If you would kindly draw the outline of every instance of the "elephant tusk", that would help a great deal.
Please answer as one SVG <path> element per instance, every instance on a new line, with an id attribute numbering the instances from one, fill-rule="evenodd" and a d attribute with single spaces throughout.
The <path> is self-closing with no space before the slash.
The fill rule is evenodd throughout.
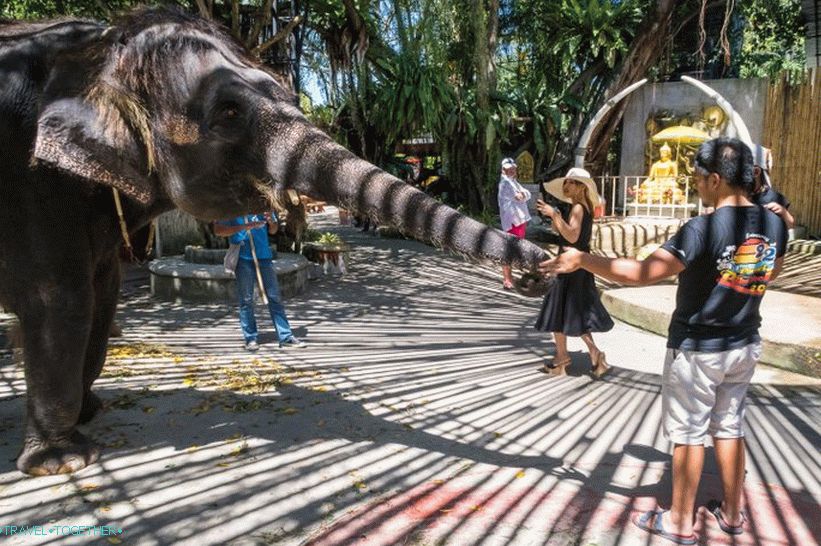
<path id="1" fill-rule="evenodd" d="M 713 99 L 727 114 L 735 128 L 739 139 L 750 147 L 753 151 L 755 147 L 747 127 L 740 115 L 735 111 L 729 101 L 716 91 L 704 83 L 689 76 L 681 76 L 682 80 L 696 87 L 701 90 Z"/>
<path id="2" fill-rule="evenodd" d="M 629 94 L 646 83 L 646 78 L 632 84 L 606 101 L 589 123 L 581 137 L 575 151 L 575 167 L 584 168 L 584 163 L 586 152 L 586 148 L 594 130 L 611 108 Z"/>
<path id="3" fill-rule="evenodd" d="M 301 201 L 299 196 L 296 190 L 292 189 L 288 189 L 286 193 L 287 193 L 289 199 L 292 205 L 295 206 L 299 205 Z"/>

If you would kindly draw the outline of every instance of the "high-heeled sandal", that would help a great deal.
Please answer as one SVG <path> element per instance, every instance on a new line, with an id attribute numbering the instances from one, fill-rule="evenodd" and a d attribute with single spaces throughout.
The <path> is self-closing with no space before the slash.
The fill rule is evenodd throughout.
<path id="1" fill-rule="evenodd" d="M 604 352 L 600 351 L 598 354 L 591 373 L 596 380 L 601 378 L 610 371 L 610 368 L 606 361 L 606 357 Z"/>
<path id="2" fill-rule="evenodd" d="M 554 358 L 552 362 L 552 366 L 549 366 L 546 364 L 543 365 L 542 370 L 543 372 L 553 376 L 566 376 L 566 367 L 571 364 L 572 360 L 570 356 L 566 357 L 558 360 Z"/>

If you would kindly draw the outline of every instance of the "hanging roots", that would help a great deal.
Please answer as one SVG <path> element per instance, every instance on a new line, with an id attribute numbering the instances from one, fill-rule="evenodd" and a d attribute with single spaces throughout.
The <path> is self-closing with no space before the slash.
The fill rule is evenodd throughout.
<path id="1" fill-rule="evenodd" d="M 724 63 L 726 67 L 729 67 L 731 62 L 731 50 L 728 35 L 728 30 L 731 17 L 734 8 L 735 0 L 727 0 L 724 18 L 720 34 L 720 40 L 722 49 L 724 53 Z"/>
<path id="2" fill-rule="evenodd" d="M 699 57 L 698 68 L 699 72 L 703 72 L 706 59 L 704 49 L 706 41 L 706 33 L 705 24 L 707 0 L 702 0 L 702 2 L 699 17 L 699 47 L 698 51 Z"/>

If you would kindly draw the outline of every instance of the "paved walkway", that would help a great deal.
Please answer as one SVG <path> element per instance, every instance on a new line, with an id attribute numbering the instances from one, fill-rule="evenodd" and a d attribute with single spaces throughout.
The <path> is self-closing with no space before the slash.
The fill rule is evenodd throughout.
<path id="1" fill-rule="evenodd" d="M 87 429 L 106 447 L 100 463 L 71 476 L 28 479 L 14 469 L 24 411 L 24 377 L 7 350 L 0 357 L 0 525 L 110 525 L 123 531 L 107 543 L 154 544 L 570 545 L 667 544 L 637 531 L 628 520 L 638 511 L 669 502 L 669 445 L 660 434 L 660 369 L 664 339 L 623 324 L 598 339 L 617 369 L 603 381 L 593 382 L 586 373 L 590 360 L 577 351 L 568 378 L 547 378 L 537 370 L 552 349 L 551 340 L 530 328 L 540 302 L 503 292 L 496 268 L 477 267 L 410 241 L 387 240 L 337 228 L 355 246 L 348 276 L 314 282 L 306 293 L 286 303 L 294 326 L 310 347 L 302 351 L 280 352 L 269 329 L 258 354 L 244 353 L 235 312 L 222 306 L 183 306 L 155 301 L 132 286 L 119 314 L 125 337 L 114 341 L 106 371 L 96 387 L 109 406 Z M 819 543 L 821 382 L 763 366 L 757 372 L 748 405 L 748 471 L 745 488 L 750 521 L 747 534 L 732 542 L 701 509 L 697 525 L 702 544 L 810 545 Z M 91 544 L 90 537 L 18 536 L 0 538 L 2 544 Z M 717 471 L 709 456 L 698 503 L 719 495 Z"/>
<path id="2" fill-rule="evenodd" d="M 768 291 L 761 304 L 762 323 L 760 330 L 763 348 L 760 361 L 769 364 L 815 377 L 821 377 L 821 301 L 818 297 L 798 294 L 773 289 Z M 677 286 L 670 284 L 660 284 L 654 286 L 635 288 L 614 288 L 606 290 L 602 298 L 605 305 L 613 316 L 631 324 L 661 335 L 666 335 L 675 305 Z"/>

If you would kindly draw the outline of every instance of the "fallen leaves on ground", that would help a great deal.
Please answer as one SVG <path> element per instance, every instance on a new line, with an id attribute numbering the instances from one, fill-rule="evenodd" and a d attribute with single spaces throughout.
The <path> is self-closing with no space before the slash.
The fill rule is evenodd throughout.
<path id="1" fill-rule="evenodd" d="M 178 356 L 163 345 L 138 342 L 136 343 L 109 346 L 107 353 L 107 360 L 118 360 L 148 358 L 173 358 Z"/>
<path id="2" fill-rule="evenodd" d="M 129 344 L 111 345 L 108 348 L 105 365 L 101 373 L 101 377 L 114 378 L 122 378 L 146 375 L 157 372 L 151 367 L 131 366 L 141 360 L 169 359 L 174 363 L 181 363 L 185 358 L 173 352 L 163 345 L 138 342 Z"/>
<path id="3" fill-rule="evenodd" d="M 249 447 L 247 442 L 241 434 L 237 437 L 243 439 L 241 443 L 233 448 L 229 453 L 225 454 L 220 457 L 221 459 L 234 458 L 238 458 L 244 455 L 249 451 Z M 232 461 L 223 460 L 215 464 L 215 466 L 222 468 L 230 467 Z"/>
<path id="4" fill-rule="evenodd" d="M 227 390 L 242 394 L 260 394 L 266 392 L 282 383 L 284 367 L 272 360 L 253 359 L 250 363 L 244 363 L 234 359 L 229 363 L 205 366 L 199 369 L 192 367 L 187 368 L 188 373 L 183 380 L 183 384 L 188 387 L 203 388 L 213 387 L 219 390 Z"/>
<path id="5" fill-rule="evenodd" d="M 233 449 L 229 454 L 229 456 L 233 457 L 237 457 L 241 455 L 246 452 L 247 452 L 248 448 L 247 442 L 243 442 L 243 443 Z"/>
<path id="6" fill-rule="evenodd" d="M 110 440 L 105 443 L 104 447 L 112 449 L 116 449 L 124 447 L 128 445 L 129 443 L 128 439 L 125 436 L 121 435 L 120 436 Z"/>
<path id="7" fill-rule="evenodd" d="M 356 491 L 361 492 L 366 492 L 369 488 L 361 476 L 358 471 L 355 470 L 348 473 L 348 474 L 353 480 L 353 486 Z"/>
<path id="8" fill-rule="evenodd" d="M 127 392 L 118 396 L 117 397 L 106 402 L 106 406 L 112 408 L 124 410 L 136 407 L 139 400 L 139 395 L 136 393 Z"/>
<path id="9" fill-rule="evenodd" d="M 274 392 L 281 386 L 299 382 L 307 389 L 319 393 L 327 393 L 334 390 L 333 385 L 326 384 L 321 371 L 287 368 L 270 358 L 233 359 L 229 361 L 208 356 L 192 359 L 175 354 L 164 346 L 145 343 L 110 346 L 104 375 L 115 378 L 152 375 L 161 378 L 167 373 L 186 388 L 209 391 L 202 393 L 195 405 L 184 411 L 192 415 L 200 415 L 216 408 L 231 413 L 245 413 L 270 408 L 283 415 L 294 415 L 300 412 L 297 408 L 282 405 L 287 400 L 255 396 Z M 154 405 L 140 404 L 140 398 L 173 394 L 173 389 L 164 388 L 161 380 L 158 385 L 122 394 L 106 404 L 111 409 L 126 410 L 139 407 L 144 414 L 158 413 L 158 409 Z M 158 359 L 158 362 L 140 363 L 139 359 Z M 395 407 L 389 407 L 393 412 L 400 411 Z M 313 404 L 319 404 L 322 400 L 316 400 Z"/>
<path id="10" fill-rule="evenodd" d="M 235 393 L 228 391 L 218 391 L 207 395 L 188 411 L 191 415 L 200 415 L 213 409 L 218 408 L 230 413 L 246 413 L 260 410 L 267 407 L 271 407 L 276 401 L 272 399 L 262 399 L 258 398 L 250 399 L 243 399 L 238 397 Z"/>

